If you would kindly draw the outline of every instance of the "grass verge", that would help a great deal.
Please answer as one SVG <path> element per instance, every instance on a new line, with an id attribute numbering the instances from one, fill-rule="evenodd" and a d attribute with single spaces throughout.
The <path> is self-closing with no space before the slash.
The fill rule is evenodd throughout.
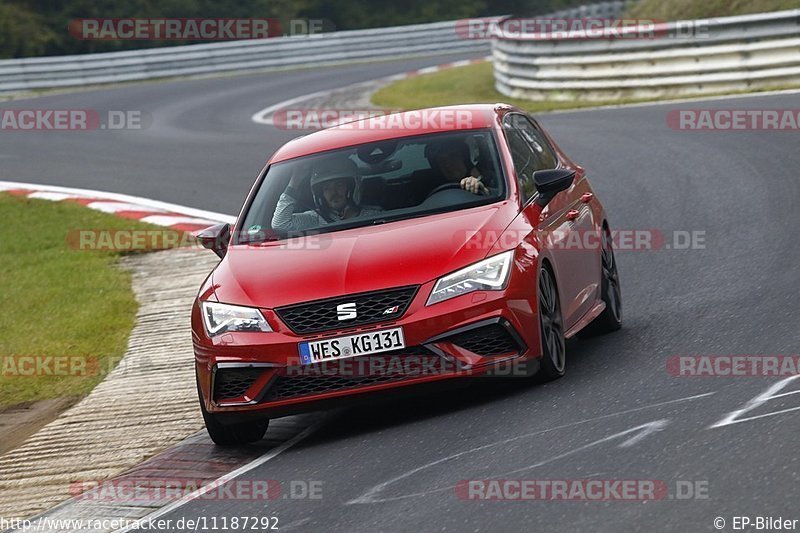
<path id="1" fill-rule="evenodd" d="M 103 213 L 69 202 L 53 202 L 0 194 L 0 278 L 3 282 L 3 304 L 0 308 L 0 409 L 39 400 L 59 398 L 79 398 L 89 393 L 125 354 L 128 337 L 134 325 L 138 305 L 131 290 L 131 274 L 115 266 L 121 252 L 76 250 L 68 244 L 67 235 L 72 229 L 157 229 L 157 227 Z"/>
<path id="2" fill-rule="evenodd" d="M 754 13 L 778 11 L 800 8 L 800 0 L 660 0 L 642 0 L 627 11 L 623 17 L 665 20 L 671 21 L 710 18 L 750 14 Z"/>
<path id="3" fill-rule="evenodd" d="M 395 109 L 417 109 L 440 106 L 474 103 L 491 103 L 502 102 L 514 105 L 531 113 L 597 107 L 607 105 L 621 105 L 682 99 L 674 96 L 652 99 L 619 99 L 611 101 L 532 101 L 510 98 L 500 93 L 495 89 L 491 62 L 462 66 L 404 79 L 384 86 L 372 95 L 372 103 L 382 108 Z M 766 91 L 792 89 L 797 87 L 780 85 L 752 91 L 739 91 L 697 95 L 704 98 L 733 95 L 742 95 Z M 685 99 L 697 98 L 689 96 Z"/>
<path id="4" fill-rule="evenodd" d="M 578 102 L 535 102 L 506 97 L 495 89 L 491 62 L 484 62 L 461 67 L 457 67 L 405 79 L 386 85 L 373 94 L 372 102 L 380 107 L 394 109 L 413 109 L 469 103 L 488 103 L 503 102 L 518 106 L 531 112 L 535 112 L 603 105 L 603 102 L 582 103 Z"/>

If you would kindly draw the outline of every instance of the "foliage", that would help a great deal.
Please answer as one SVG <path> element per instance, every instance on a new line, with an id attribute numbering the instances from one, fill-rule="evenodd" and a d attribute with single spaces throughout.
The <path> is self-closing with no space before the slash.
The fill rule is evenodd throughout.
<path id="1" fill-rule="evenodd" d="M 505 14 L 522 15 L 542 14 L 568 6 L 578 5 L 588 0 L 439 0 L 435 2 L 427 0 L 163 0 L 157 2 L 149 0 L 0 0 L 0 58 L 89 53 L 185 44 L 192 41 L 79 40 L 68 33 L 70 22 L 77 19 L 108 18 L 147 18 L 152 19 L 175 18 L 270 18 L 285 22 L 294 19 L 320 19 L 325 21 L 324 28 L 342 30 L 390 26 Z"/>
<path id="2" fill-rule="evenodd" d="M 800 0 L 651 0 L 642 0 L 630 9 L 626 15 L 631 18 L 642 18 L 662 20 L 685 20 L 740 15 L 762 12 L 768 12 L 800 8 Z"/>

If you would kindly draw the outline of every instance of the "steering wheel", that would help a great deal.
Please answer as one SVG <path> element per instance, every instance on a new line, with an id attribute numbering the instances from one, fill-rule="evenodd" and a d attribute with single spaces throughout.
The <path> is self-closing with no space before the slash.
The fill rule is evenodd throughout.
<path id="1" fill-rule="evenodd" d="M 430 192 L 426 197 L 426 199 L 441 191 L 453 189 L 461 189 L 460 183 L 446 183 L 437 187 Z"/>

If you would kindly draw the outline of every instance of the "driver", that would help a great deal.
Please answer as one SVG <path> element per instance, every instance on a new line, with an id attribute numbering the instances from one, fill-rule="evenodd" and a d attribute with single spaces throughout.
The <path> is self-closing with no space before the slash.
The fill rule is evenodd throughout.
<path id="1" fill-rule="evenodd" d="M 272 228 L 281 231 L 302 231 L 330 223 L 365 215 L 372 215 L 380 213 L 382 209 L 362 206 L 355 203 L 353 198 L 357 183 L 358 167 L 351 159 L 336 158 L 318 164 L 312 173 L 310 183 L 315 209 L 296 213 L 299 195 L 298 190 L 301 182 L 308 178 L 309 165 L 299 164 L 294 170 L 287 187 L 278 200 L 272 219 Z"/>
<path id="2" fill-rule="evenodd" d="M 452 139 L 443 141 L 431 143 L 426 146 L 425 155 L 432 169 L 437 170 L 444 179 L 444 182 L 434 184 L 433 190 L 437 187 L 450 183 L 457 184 L 463 189 L 476 195 L 489 195 L 493 193 L 483 182 L 484 178 L 479 169 L 473 164 L 469 147 L 465 142 L 457 139 Z"/>

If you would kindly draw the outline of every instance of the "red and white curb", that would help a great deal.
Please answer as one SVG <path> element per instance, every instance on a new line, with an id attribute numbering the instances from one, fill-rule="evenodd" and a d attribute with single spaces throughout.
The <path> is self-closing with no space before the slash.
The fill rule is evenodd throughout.
<path id="1" fill-rule="evenodd" d="M 383 78 L 388 81 L 395 81 L 421 75 L 449 69 L 482 63 L 491 60 L 491 56 L 487 56 L 483 58 L 457 61 L 424 68 L 395 75 Z"/>
<path id="2" fill-rule="evenodd" d="M 371 83 L 382 86 L 392 82 L 449 69 L 466 66 L 474 64 L 483 63 L 490 60 L 491 56 L 482 58 L 456 61 L 405 72 L 376 79 L 369 82 L 361 82 L 345 87 L 332 90 L 325 90 L 307 94 L 283 101 L 265 108 L 252 115 L 251 120 L 255 123 L 263 125 L 274 125 L 273 121 L 273 117 L 277 112 L 294 107 L 303 102 L 323 97 L 334 92 L 346 92 L 350 88 L 364 85 L 366 83 Z"/>
<path id="3" fill-rule="evenodd" d="M 68 201 L 77 203 L 93 209 L 125 218 L 165 227 L 179 231 L 192 232 L 220 223 L 234 223 L 237 217 L 129 195 L 85 189 L 7 181 L 0 181 L 0 192 L 5 192 L 17 196 L 54 201 Z"/>

